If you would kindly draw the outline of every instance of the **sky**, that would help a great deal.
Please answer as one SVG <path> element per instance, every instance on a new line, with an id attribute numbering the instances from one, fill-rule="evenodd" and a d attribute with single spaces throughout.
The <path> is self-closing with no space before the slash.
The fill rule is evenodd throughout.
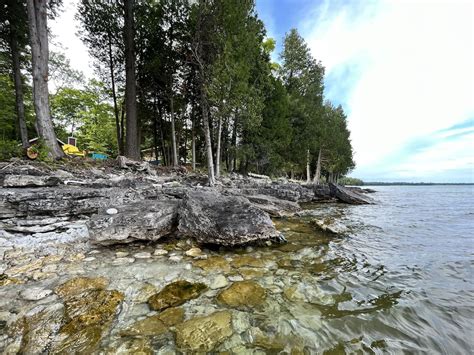
<path id="1" fill-rule="evenodd" d="M 357 167 L 350 175 L 368 181 L 460 182 L 474 182 L 474 1 L 467 0 L 257 0 L 257 14 L 264 21 L 268 36 L 277 40 L 277 49 L 272 58 L 277 61 L 284 35 L 290 28 L 297 28 L 307 43 L 313 56 L 325 66 L 325 97 L 337 105 L 342 105 L 347 115 Z M 65 0 L 65 11 L 51 26 L 55 42 L 61 44 L 73 67 L 82 70 L 87 77 L 94 76 L 87 50 L 76 35 L 77 27 L 74 17 L 76 0 Z"/>

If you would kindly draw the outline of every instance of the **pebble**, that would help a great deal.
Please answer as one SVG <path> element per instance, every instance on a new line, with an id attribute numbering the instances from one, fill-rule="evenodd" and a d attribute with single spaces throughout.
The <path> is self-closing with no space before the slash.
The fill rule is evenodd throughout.
<path id="1" fill-rule="evenodd" d="M 115 265 L 122 265 L 130 263 L 132 263 L 136 260 L 134 258 L 130 257 L 121 257 L 123 258 L 118 258 L 113 261 L 112 264 Z"/>
<path id="2" fill-rule="evenodd" d="M 92 250 L 87 254 L 92 255 L 101 253 L 101 251 L 96 249 L 94 250 Z"/>
<path id="3" fill-rule="evenodd" d="M 182 256 L 178 255 L 174 255 L 170 257 L 169 256 L 169 261 L 177 263 L 181 261 L 182 260 Z"/>
<path id="4" fill-rule="evenodd" d="M 187 270 L 191 270 L 192 269 L 192 265 L 188 263 L 188 264 L 185 265 L 185 269 Z"/>
<path id="5" fill-rule="evenodd" d="M 199 248 L 195 247 L 190 249 L 185 252 L 185 255 L 192 257 L 200 256 L 202 254 L 202 250 Z"/>
<path id="6" fill-rule="evenodd" d="M 83 261 L 88 262 L 90 262 L 96 260 L 96 258 L 91 256 L 92 257 L 88 257 L 83 260 Z"/>
<path id="7" fill-rule="evenodd" d="M 229 283 L 226 277 L 222 275 L 217 275 L 212 281 L 210 285 L 210 288 L 213 289 L 217 289 L 221 288 L 226 287 Z"/>
<path id="8" fill-rule="evenodd" d="M 234 276 L 229 276 L 229 281 L 233 282 L 242 281 L 245 279 L 242 276 L 238 275 L 232 275 Z"/>
<path id="9" fill-rule="evenodd" d="M 153 255 L 156 256 L 160 256 L 167 255 L 168 253 L 168 251 L 163 249 L 157 249 L 155 250 Z"/>
<path id="10" fill-rule="evenodd" d="M 36 301 L 44 298 L 50 295 L 53 291 L 48 289 L 44 289 L 39 287 L 31 287 L 21 292 L 20 295 L 23 299 L 30 301 Z"/>
<path id="11" fill-rule="evenodd" d="M 115 208 L 110 208 L 106 210 L 106 213 L 110 215 L 114 215 L 118 213 L 118 210 Z"/>
<path id="12" fill-rule="evenodd" d="M 135 253 L 133 256 L 138 259 L 146 259 L 151 258 L 151 253 L 147 252 L 138 252 L 140 253 Z"/>
<path id="13" fill-rule="evenodd" d="M 128 252 L 120 251 L 116 252 L 115 254 L 117 258 L 122 258 L 128 256 L 129 254 Z"/>

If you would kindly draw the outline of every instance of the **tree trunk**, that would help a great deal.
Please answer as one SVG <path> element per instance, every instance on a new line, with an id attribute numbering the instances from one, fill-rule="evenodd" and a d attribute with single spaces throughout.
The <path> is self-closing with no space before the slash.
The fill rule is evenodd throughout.
<path id="1" fill-rule="evenodd" d="M 112 45 L 111 36 L 110 32 L 108 32 L 108 46 L 109 66 L 111 82 L 112 95 L 113 99 L 114 111 L 116 127 L 117 142 L 118 146 L 118 151 L 119 155 L 123 155 L 124 151 L 123 140 L 119 115 L 119 111 L 116 92 L 115 80 L 114 65 L 112 49 Z"/>
<path id="2" fill-rule="evenodd" d="M 235 171 L 236 169 L 236 165 L 237 145 L 237 114 L 235 114 L 234 117 L 234 123 L 232 135 L 232 150 L 231 159 L 232 171 Z"/>
<path id="3" fill-rule="evenodd" d="M 194 111 L 193 109 L 192 118 L 192 170 L 195 171 L 196 169 L 196 146 L 195 127 L 195 120 Z"/>
<path id="4" fill-rule="evenodd" d="M 27 148 L 29 144 L 27 128 L 25 118 L 25 114 L 23 96 L 23 88 L 21 76 L 20 65 L 20 61 L 18 43 L 18 36 L 16 27 L 10 22 L 10 27 L 12 60 L 12 64 L 13 74 L 15 89 L 16 103 L 17 119 L 22 146 L 23 148 Z"/>
<path id="5" fill-rule="evenodd" d="M 215 171 L 215 175 L 216 177 L 220 177 L 220 171 L 221 151 L 221 141 L 222 123 L 222 119 L 220 118 L 219 117 L 218 122 L 217 139 L 216 158 Z"/>
<path id="6" fill-rule="evenodd" d="M 306 179 L 307 183 L 309 183 L 311 182 L 310 169 L 310 151 L 311 150 L 307 149 L 307 154 L 306 171 Z"/>
<path id="7" fill-rule="evenodd" d="M 138 127 L 136 97 L 135 51 L 135 37 L 134 10 L 134 4 L 135 0 L 125 0 L 124 3 L 125 7 L 124 26 L 125 52 L 126 78 L 126 138 L 125 155 L 131 159 L 140 160 L 140 149 Z"/>
<path id="8" fill-rule="evenodd" d="M 49 55 L 48 40 L 47 17 L 47 2 L 43 0 L 27 0 L 28 15 L 32 60 L 33 86 L 33 93 L 34 105 L 36 116 L 36 126 L 39 136 L 45 143 L 49 150 L 49 156 L 54 159 L 58 159 L 64 156 L 64 154 L 58 143 L 54 129 L 50 113 L 48 83 L 48 63 Z"/>
<path id="9" fill-rule="evenodd" d="M 316 185 L 318 185 L 320 184 L 321 166 L 322 149 L 320 148 L 319 150 L 317 162 L 316 169 L 313 181 Z"/>
<path id="10" fill-rule="evenodd" d="M 172 152 L 172 162 L 174 167 L 178 166 L 177 148 L 176 141 L 175 122 L 174 105 L 174 101 L 172 97 L 170 99 L 171 123 L 171 132 Z"/>
<path id="11" fill-rule="evenodd" d="M 157 123 L 158 117 L 155 116 L 157 115 L 154 115 L 153 120 L 153 144 L 154 148 L 155 160 L 158 161 L 159 154 L 158 143 L 158 130 Z M 156 103 L 155 104 L 156 106 Z"/>
<path id="12" fill-rule="evenodd" d="M 204 133 L 205 137 L 205 141 L 207 156 L 208 173 L 209 183 L 210 186 L 214 186 L 215 183 L 214 172 L 213 156 L 212 152 L 211 137 L 209 123 L 209 117 L 208 112 L 207 101 L 203 87 L 201 87 L 201 104 L 203 124 Z"/>

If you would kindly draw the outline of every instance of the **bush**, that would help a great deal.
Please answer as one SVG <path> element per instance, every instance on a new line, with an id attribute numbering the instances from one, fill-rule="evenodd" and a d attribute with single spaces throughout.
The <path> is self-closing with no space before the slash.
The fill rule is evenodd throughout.
<path id="1" fill-rule="evenodd" d="M 21 143 L 15 140 L 0 140 L 0 160 L 8 160 L 13 157 L 21 157 L 23 154 L 23 150 L 21 146 Z"/>

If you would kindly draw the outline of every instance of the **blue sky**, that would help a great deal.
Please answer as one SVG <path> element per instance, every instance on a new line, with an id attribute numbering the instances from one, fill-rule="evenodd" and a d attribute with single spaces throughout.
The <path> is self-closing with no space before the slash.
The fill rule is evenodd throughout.
<path id="1" fill-rule="evenodd" d="M 474 2 L 466 0 L 362 0 L 358 1 L 326 0 L 257 0 L 257 12 L 266 25 L 268 36 L 277 39 L 277 51 L 281 48 L 283 35 L 292 27 L 297 28 L 308 44 L 314 57 L 321 60 L 326 69 L 325 90 L 326 98 L 344 107 L 348 115 L 357 166 L 352 175 L 368 180 L 397 181 L 474 182 Z"/>

